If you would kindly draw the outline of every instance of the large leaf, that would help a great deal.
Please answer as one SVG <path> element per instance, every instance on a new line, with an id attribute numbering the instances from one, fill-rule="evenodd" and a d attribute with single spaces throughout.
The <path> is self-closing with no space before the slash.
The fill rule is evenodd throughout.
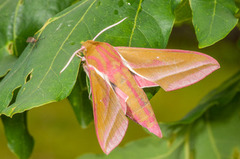
<path id="1" fill-rule="evenodd" d="M 12 40 L 8 40 L 9 37 L 12 37 L 12 33 L 11 32 L 9 33 L 10 28 L 12 31 L 12 23 L 13 19 L 10 17 L 13 17 L 15 8 L 16 8 L 17 2 L 17 0 L 8 1 L 2 0 L 0 0 L 0 17 L 1 21 L 0 30 L 0 77 L 4 76 L 12 67 L 15 62 L 16 58 L 17 57 L 13 56 L 13 45 Z"/>
<path id="2" fill-rule="evenodd" d="M 182 24 L 183 22 L 187 22 L 191 20 L 192 18 L 191 8 L 190 7 L 189 0 L 183 0 L 177 7 L 174 12 L 175 16 L 175 24 Z"/>
<path id="3" fill-rule="evenodd" d="M 4 126 L 5 132 L 6 138 L 7 136 L 8 145 L 9 149 L 21 159 L 28 159 L 32 152 L 34 143 L 32 136 L 29 133 L 27 127 L 27 114 L 25 111 L 24 113 L 18 114 L 11 118 L 5 116 L 1 116 L 2 121 Z"/>
<path id="4" fill-rule="evenodd" d="M 237 93 L 239 93 L 240 89 L 240 72 L 239 72 L 227 81 L 225 82 L 219 87 L 213 91 L 208 94 L 205 98 L 201 100 L 198 106 L 196 107 L 181 120 L 171 124 L 185 124 L 190 123 L 194 121 L 202 115 L 205 111 L 214 106 L 219 105 L 226 105 L 226 106 L 235 98 Z"/>
<path id="5" fill-rule="evenodd" d="M 91 39 L 102 29 L 127 16 L 128 19 L 116 27 L 106 32 L 96 40 L 106 41 L 114 45 L 136 46 L 147 47 L 165 47 L 172 28 L 174 19 L 173 10 L 177 3 L 170 2 L 167 0 L 155 1 L 151 0 L 147 1 L 141 1 L 134 0 L 130 2 L 105 0 L 101 1 L 97 0 L 85 0 L 75 4 L 47 21 L 40 31 L 37 37 L 39 39 L 37 43 L 31 44 L 26 48 L 12 69 L 0 83 L 0 112 L 9 116 L 50 102 L 62 100 L 68 96 L 74 85 L 77 75 L 79 63 L 79 59 L 75 58 L 67 69 L 60 75 L 60 71 L 74 51 L 80 48 L 80 41 Z M 15 103 L 9 105 L 12 97 L 12 93 L 17 87 L 21 87 L 17 96 Z"/>
<path id="6" fill-rule="evenodd" d="M 28 36 L 33 36 L 35 32 L 41 28 L 45 21 L 57 13 L 70 5 L 76 0 L 55 0 L 49 1 L 33 0 L 5 0 L 0 0 L 0 20 L 1 18 L 0 32 L 0 81 L 2 80 L 2 76 L 5 76 L 7 72 L 11 70 L 17 59 L 17 56 L 19 56 L 27 45 L 26 40 Z M 11 118 L 6 117 L 2 115 L 2 120 L 4 124 L 5 134 L 7 138 L 10 150 L 14 152 L 19 158 L 28 158 L 32 152 L 33 146 L 33 140 L 29 133 L 28 133 L 25 113 L 23 114 L 19 114 Z M 15 89 L 11 103 L 15 101 L 16 96 L 19 89 Z"/>
<path id="7" fill-rule="evenodd" d="M 12 66 L 13 66 L 17 59 L 18 58 L 12 55 L 7 55 L 0 58 L 0 78 L 6 75 L 7 72 L 11 70 Z"/>
<path id="8" fill-rule="evenodd" d="M 118 148 L 112 152 L 109 156 L 89 154 L 78 158 L 79 159 L 92 158 L 90 159 L 99 158 L 109 158 L 113 159 L 128 158 L 130 155 L 132 159 L 136 158 L 147 159 L 179 159 L 186 158 L 203 159 L 208 159 L 231 158 L 236 159 L 240 157 L 240 137 L 239 133 L 240 129 L 240 120 L 239 116 L 240 112 L 240 72 L 228 81 L 226 87 L 225 83 L 215 90 L 214 90 L 202 100 L 199 106 L 201 108 L 204 102 L 206 110 L 200 115 L 195 115 L 198 117 L 189 124 L 174 123 L 174 125 L 160 125 L 164 136 L 163 140 L 155 137 L 149 137 L 129 144 L 122 148 Z M 196 114 L 194 109 L 193 111 L 188 114 Z"/>
<path id="9" fill-rule="evenodd" d="M 88 89 L 86 83 L 86 75 L 84 72 L 82 66 L 78 75 L 78 76 L 77 80 L 73 89 L 71 93 L 68 97 L 68 99 L 70 102 L 75 114 L 77 119 L 79 123 L 82 128 L 86 128 L 93 119 L 92 104 L 90 98 L 89 100 L 89 96 Z"/>
<path id="10" fill-rule="evenodd" d="M 193 19 L 193 23 L 195 30 L 196 35 L 199 42 L 199 47 L 201 48 L 209 46 L 224 38 L 235 26 L 237 24 L 238 20 L 234 15 L 237 13 L 238 9 L 235 4 L 234 0 L 190 0 L 190 4 L 192 11 Z"/>
<path id="11" fill-rule="evenodd" d="M 49 1 L 33 0 L 35 1 L 29 0 L 0 0 L 0 20 L 1 18 L 0 32 L 0 77 L 6 74 L 6 72 L 10 70 L 15 62 L 16 59 L 13 55 L 19 56 L 27 45 L 26 40 L 28 36 L 33 36 L 36 31 L 45 23 L 45 21 L 57 13 L 70 5 L 74 0 L 53 0 Z"/>

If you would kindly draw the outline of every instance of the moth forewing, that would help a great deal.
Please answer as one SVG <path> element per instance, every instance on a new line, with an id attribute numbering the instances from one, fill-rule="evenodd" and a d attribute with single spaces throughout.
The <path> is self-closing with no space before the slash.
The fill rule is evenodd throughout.
<path id="1" fill-rule="evenodd" d="M 148 79 L 140 74 L 139 74 L 133 69 L 132 68 L 128 62 L 124 58 L 121 54 L 121 52 L 120 54 L 117 48 L 119 47 L 114 47 L 114 48 L 118 54 L 121 58 L 123 62 L 123 63 L 130 71 L 131 72 L 135 75 L 134 77 L 137 82 L 139 82 L 138 85 L 139 84 L 139 87 L 144 88 L 155 87 L 159 86 L 159 85 L 153 82 L 152 82 Z M 142 85 L 140 83 L 141 83 L 144 83 Z M 143 81 L 141 82 L 140 81 Z"/>

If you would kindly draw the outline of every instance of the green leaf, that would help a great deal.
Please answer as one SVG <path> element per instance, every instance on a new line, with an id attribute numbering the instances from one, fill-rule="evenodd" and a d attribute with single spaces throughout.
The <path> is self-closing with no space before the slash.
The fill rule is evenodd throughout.
<path id="1" fill-rule="evenodd" d="M 174 22 L 175 17 L 174 16 L 173 12 L 175 8 L 180 2 L 179 0 L 170 1 L 166 0 L 155 1 L 151 0 L 145 1 L 140 0 L 140 2 L 137 7 L 137 12 L 133 13 L 134 19 L 133 23 L 134 22 L 132 30 L 130 35 L 129 46 L 136 46 L 145 47 L 143 46 L 152 47 L 156 47 L 165 48 L 167 44 Z M 143 38 L 145 38 L 147 43 L 145 44 L 139 41 L 139 40 Z M 125 12 L 131 11 L 131 7 Z M 142 3 L 141 7 L 140 5 L 141 1 Z"/>
<path id="2" fill-rule="evenodd" d="M 12 66 L 13 66 L 17 59 L 15 56 L 9 55 L 10 56 L 5 56 L 2 58 L 0 58 L 0 77 L 1 77 L 5 76 L 7 72 L 11 70 Z"/>
<path id="3" fill-rule="evenodd" d="M 209 46 L 224 38 L 235 26 L 237 24 L 238 20 L 234 15 L 237 13 L 238 9 L 235 4 L 234 0 L 190 0 L 190 4 L 192 11 L 193 19 L 193 23 L 195 30 L 196 35 L 199 42 L 199 47 L 201 48 Z"/>
<path id="4" fill-rule="evenodd" d="M 238 8 L 240 8 L 240 0 L 235 0 L 235 2 Z"/>
<path id="5" fill-rule="evenodd" d="M 70 5 L 76 0 L 57 0 L 47 1 L 33 0 L 35 1 L 27 0 L 22 1 L 20 0 L 0 0 L 0 18 L 1 20 L 0 31 L 0 83 L 4 77 L 12 68 L 17 60 L 16 56 L 20 55 L 27 45 L 26 40 L 28 36 L 33 36 L 36 31 L 43 25 L 45 21 L 57 13 Z M 2 116 L 9 147 L 19 158 L 28 158 L 32 152 L 33 144 L 33 139 L 29 134 L 27 130 L 25 113 L 15 115 L 12 119 L 4 116 Z M 11 99 L 11 104 L 15 102 L 17 93 L 19 89 L 16 87 L 13 92 L 14 96 L 12 100 Z"/>
<path id="6" fill-rule="evenodd" d="M 0 77 L 5 75 L 12 67 L 17 59 L 12 55 L 19 56 L 27 45 L 26 40 L 29 36 L 34 36 L 34 33 L 41 28 L 45 21 L 66 7 L 70 5 L 75 0 L 55 0 L 49 1 L 33 0 L 35 1 L 29 0 L 0 0 L 0 20 L 1 18 L 0 32 Z"/>
<path id="7" fill-rule="evenodd" d="M 182 23 L 190 21 L 192 18 L 192 14 L 189 2 L 189 0 L 183 0 L 177 7 L 174 11 L 175 17 L 175 24 L 182 24 Z"/>
<path id="8" fill-rule="evenodd" d="M 163 133 L 163 139 L 160 139 L 154 136 L 150 137 L 127 144 L 124 148 L 116 148 L 109 156 L 89 154 L 79 157 L 78 159 L 83 159 L 88 158 L 95 159 L 93 158 L 100 159 L 109 158 L 114 159 L 127 158 L 131 155 L 131 159 L 139 158 L 144 159 L 181 159 L 186 158 L 203 159 L 236 158 L 236 159 L 240 157 L 240 137 L 239 133 L 240 129 L 240 78 L 240 72 L 233 78 L 235 79 L 230 78 L 225 88 L 221 88 L 222 86 L 211 92 L 211 96 L 206 96 L 201 103 L 205 103 L 205 112 L 191 123 L 187 124 L 175 123 L 175 125 L 164 124 L 160 125 Z M 213 107 L 212 103 L 215 103 Z"/>
<path id="9" fill-rule="evenodd" d="M 92 103 L 89 98 L 88 89 L 86 83 L 86 75 L 81 66 L 80 69 L 76 83 L 71 93 L 68 97 L 68 99 L 70 102 L 75 114 L 77 119 L 79 123 L 82 128 L 86 128 L 93 119 L 92 104 Z"/>
<path id="10" fill-rule="evenodd" d="M 27 45 L 26 40 L 28 36 L 33 36 L 36 31 L 45 23 L 45 21 L 72 4 L 76 0 L 54 0 L 48 1 L 34 0 L 36 1 L 28 0 L 13 0 L 9 1 L 1 0 L 0 3 L 1 4 L 0 11 L 1 24 L 0 29 L 1 36 L 0 43 L 0 49 L 8 47 L 9 42 L 13 42 L 13 51 L 12 49 L 14 55 L 19 56 L 26 46 Z"/>
<path id="11" fill-rule="evenodd" d="M 28 36 L 33 36 L 36 31 L 43 25 L 45 21 L 63 9 L 71 4 L 75 0 L 63 0 L 65 1 L 56 0 L 49 2 L 37 0 L 33 1 L 29 0 L 20 1 L 22 0 L 14 0 L 8 1 L 4 0 L 0 0 L 0 20 L 1 18 L 0 32 L 0 77 L 4 76 L 8 71 L 10 71 L 17 59 L 14 55 L 19 56 L 27 45 L 26 40 Z"/>
<path id="12" fill-rule="evenodd" d="M 100 31 L 104 28 L 118 21 L 127 16 L 129 18 L 121 24 L 101 35 L 97 40 L 100 41 L 106 41 L 115 46 L 134 46 L 162 48 L 166 46 L 173 24 L 174 18 L 173 11 L 174 7 L 178 1 L 174 3 L 167 0 L 155 1 L 151 0 L 147 1 L 141 1 L 134 0 L 130 2 L 105 0 L 83 0 L 68 8 L 47 21 L 40 31 L 36 38 L 39 40 L 36 43 L 28 45 L 12 69 L 0 83 L 0 112 L 8 116 L 48 103 L 61 100 L 67 97 L 74 86 L 77 75 L 80 60 L 76 58 L 72 61 L 68 68 L 61 74 L 59 73 L 66 63 L 73 52 L 80 48 L 80 42 L 91 39 Z M 9 105 L 12 97 L 12 93 L 17 87 L 21 87 L 17 96 L 15 103 Z"/>
<path id="13" fill-rule="evenodd" d="M 143 88 L 143 89 L 147 96 L 149 100 L 159 91 L 160 87 L 150 87 L 148 88 Z"/>
<path id="14" fill-rule="evenodd" d="M 2 121 L 4 126 L 5 132 L 6 138 L 7 136 L 8 145 L 9 149 L 16 155 L 21 159 L 28 159 L 30 156 L 32 152 L 34 144 L 34 141 L 31 135 L 29 134 L 27 126 L 27 113 L 25 112 L 23 113 L 17 114 L 12 117 L 14 118 L 10 118 L 5 116 L 1 116 Z"/>
<path id="15" fill-rule="evenodd" d="M 17 0 L 8 1 L 2 0 L 0 2 L 0 17 L 1 21 L 0 30 L 0 70 L 0 77 L 2 77 L 11 69 L 14 64 L 16 59 L 13 55 L 13 43 L 10 39 L 11 36 L 12 38 L 12 33 L 8 31 L 13 28 L 11 22 L 12 24 L 13 19 L 11 18 L 14 13 L 14 10 L 17 4 Z"/>
<path id="16" fill-rule="evenodd" d="M 197 107 L 196 107 L 181 120 L 176 122 L 177 123 L 172 123 L 175 124 L 190 123 L 197 119 L 198 118 L 207 110 L 217 105 L 226 105 L 230 103 L 236 96 L 239 93 L 240 89 L 240 72 L 239 72 L 222 84 L 216 89 L 212 91 L 201 100 Z"/>

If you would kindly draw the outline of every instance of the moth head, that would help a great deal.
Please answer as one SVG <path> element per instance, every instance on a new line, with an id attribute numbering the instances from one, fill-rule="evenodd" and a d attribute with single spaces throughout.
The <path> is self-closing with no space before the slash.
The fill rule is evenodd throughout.
<path id="1" fill-rule="evenodd" d="M 86 41 L 82 43 L 82 47 L 84 47 L 83 52 L 82 50 L 83 56 L 87 56 L 88 54 L 88 52 L 90 52 L 94 50 L 96 46 L 100 45 L 102 43 L 100 42 L 89 40 Z"/>
<path id="2" fill-rule="evenodd" d="M 87 55 L 88 51 L 90 52 L 90 50 L 95 48 L 94 46 L 98 45 L 99 43 L 100 42 L 95 42 L 95 39 L 99 36 L 104 32 L 119 24 L 124 21 L 124 20 L 128 18 L 126 17 L 124 18 L 120 21 L 105 28 L 98 33 L 93 39 L 94 40 L 89 40 L 82 43 L 82 47 L 73 53 L 73 54 L 70 58 L 66 65 L 65 66 L 60 72 L 61 73 L 66 69 L 74 57 L 74 56 L 78 56 L 79 57 L 83 60 L 84 60 L 86 55 Z"/>
<path id="3" fill-rule="evenodd" d="M 73 53 L 73 54 L 70 58 L 69 60 L 65 66 L 60 72 L 60 74 L 68 67 L 70 63 L 73 59 L 76 55 L 77 56 L 81 58 L 81 59 L 85 59 L 84 56 L 84 52 L 86 52 L 86 48 L 83 44 L 82 47 Z"/>

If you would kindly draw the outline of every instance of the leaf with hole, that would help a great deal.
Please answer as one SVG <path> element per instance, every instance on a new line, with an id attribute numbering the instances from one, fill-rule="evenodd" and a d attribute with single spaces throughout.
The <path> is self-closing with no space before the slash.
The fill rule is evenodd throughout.
<path id="1" fill-rule="evenodd" d="M 67 71 L 60 75 L 59 72 L 62 68 L 71 54 L 81 46 L 80 42 L 88 39 L 92 39 L 101 29 L 116 21 L 121 17 L 128 15 L 128 20 L 121 26 L 113 29 L 102 35 L 98 40 L 107 41 L 115 45 L 130 45 L 137 46 L 160 47 L 165 47 L 173 24 L 174 18 L 172 11 L 172 3 L 166 0 L 162 2 L 156 2 L 160 5 L 152 6 L 152 1 L 135 1 L 129 4 L 124 2 L 120 5 L 116 1 L 110 3 L 110 0 L 101 1 L 93 0 L 85 0 L 75 4 L 48 20 L 35 37 L 38 41 L 35 43 L 28 45 L 12 69 L 4 79 L 0 82 L 0 112 L 9 116 L 48 103 L 61 100 L 67 97 L 70 93 L 75 83 L 79 65 L 79 59 L 74 59 Z M 17 87 L 21 87 L 14 103 L 9 105 L 12 98 L 12 93 Z M 145 30 L 149 27 L 144 22 L 147 18 L 153 30 Z M 110 18 L 108 15 L 116 10 L 118 10 L 118 14 L 113 14 Z M 167 16 L 168 17 L 164 22 L 160 19 Z M 29 73 L 31 73 L 31 79 L 28 78 Z M 94 15 L 102 15 L 101 18 Z M 151 10 L 148 10 L 149 6 L 151 6 Z M 141 10 L 138 9 L 141 5 Z"/>
<path id="2" fill-rule="evenodd" d="M 7 72 L 11 70 L 16 61 L 16 57 L 20 56 L 23 51 L 27 45 L 26 41 L 29 36 L 33 36 L 36 31 L 41 28 L 45 21 L 57 13 L 70 5 L 75 0 L 53 0 L 49 2 L 46 1 L 36 0 L 33 1 L 29 0 L 20 1 L 22 0 L 0 0 L 0 20 L 1 18 L 0 32 L 0 77 L 4 76 Z"/>

